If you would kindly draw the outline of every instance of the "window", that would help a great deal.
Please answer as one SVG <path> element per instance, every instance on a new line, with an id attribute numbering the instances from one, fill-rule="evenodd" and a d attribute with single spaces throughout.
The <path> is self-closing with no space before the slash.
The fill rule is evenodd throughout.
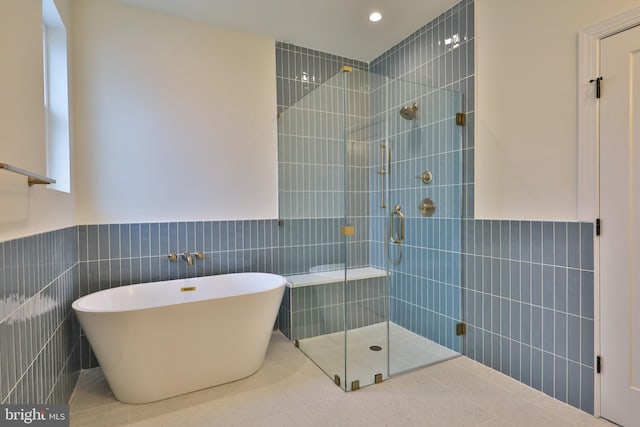
<path id="1" fill-rule="evenodd" d="M 70 155 L 69 132 L 69 114 L 67 58 L 67 44 L 66 31 L 54 0 L 42 0 L 43 32 L 44 98 L 47 147 L 47 175 L 57 180 L 55 184 L 50 184 L 49 188 L 65 192 L 70 192 Z"/>

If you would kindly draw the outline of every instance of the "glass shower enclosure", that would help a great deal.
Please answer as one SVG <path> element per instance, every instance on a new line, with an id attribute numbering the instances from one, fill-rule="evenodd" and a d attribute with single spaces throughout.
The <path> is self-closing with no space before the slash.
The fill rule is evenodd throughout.
<path id="1" fill-rule="evenodd" d="M 382 381 L 395 374 L 460 355 L 462 340 L 456 333 L 461 314 L 460 256 L 462 189 L 462 129 L 460 125 L 461 95 L 344 66 L 341 71 L 303 96 L 278 115 L 280 269 L 290 282 L 281 316 L 285 334 L 338 385 L 347 392 Z"/>

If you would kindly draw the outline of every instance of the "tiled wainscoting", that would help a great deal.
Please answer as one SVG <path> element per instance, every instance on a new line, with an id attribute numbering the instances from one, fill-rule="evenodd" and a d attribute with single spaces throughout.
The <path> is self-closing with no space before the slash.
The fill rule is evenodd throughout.
<path id="1" fill-rule="evenodd" d="M 278 251 L 278 220 L 246 220 L 242 221 L 212 221 L 99 225 L 79 226 L 79 276 L 80 296 L 100 290 L 132 284 L 237 272 L 279 272 Z M 98 367 L 84 334 L 82 340 L 82 368 Z M 189 266 L 180 256 L 185 251 L 192 253 L 203 251 L 205 256 L 203 260 L 194 260 L 194 266 Z M 178 262 L 172 262 L 168 260 L 169 253 L 178 253 Z"/>
<path id="2" fill-rule="evenodd" d="M 279 241 L 277 220 L 239 221 L 79 226 L 0 243 L 0 290 L 2 298 L 0 317 L 0 399 L 3 403 L 38 402 L 62 403 L 67 401 L 81 365 L 79 331 L 70 306 L 74 299 L 89 292 L 133 283 L 241 271 L 262 271 L 279 272 Z M 587 412 L 593 412 L 594 338 L 593 305 L 593 223 L 463 220 L 462 255 L 463 318 L 468 326 L 464 349 L 466 355 Z M 281 310 L 282 330 L 292 336 L 288 319 L 292 313 L 303 318 L 334 318 L 327 313 L 339 312 L 340 293 L 332 284 L 298 289 L 295 295 L 287 289 Z M 356 326 L 376 322 L 375 315 L 361 316 L 356 313 L 378 313 L 385 292 L 384 278 L 378 278 L 379 283 L 353 282 L 348 297 Z M 205 259 L 188 268 L 185 262 L 170 263 L 165 256 L 170 252 L 205 251 Z M 85 340 L 82 355 L 84 367 L 95 366 Z M 309 336 L 332 331 L 338 322 L 326 322 Z M 433 256 L 426 253 L 412 258 L 415 265 L 422 265 Z M 374 304 L 374 310 L 364 310 L 369 302 Z"/>
<path id="3" fill-rule="evenodd" d="M 246 221 L 226 221 L 76 226 L 0 243 L 0 403 L 67 403 L 80 369 L 98 366 L 82 333 L 70 305 L 74 300 L 89 293 L 113 287 L 144 282 L 236 272 L 278 272 L 278 220 L 250 220 Z M 168 262 L 167 255 L 171 252 L 185 252 L 205 252 L 205 259 L 190 267 L 181 259 L 177 262 Z"/>
<path id="4" fill-rule="evenodd" d="M 594 314 L 593 223 L 465 220 L 463 246 L 464 319 L 468 326 L 465 341 L 465 354 L 472 358 L 562 401 L 593 414 L 594 360 Z"/>
<path id="5" fill-rule="evenodd" d="M 77 226 L 0 243 L 0 403 L 32 403 L 36 402 L 56 404 L 68 402 L 80 370 L 79 328 L 72 312 L 71 303 L 79 296 L 78 275 Z"/>

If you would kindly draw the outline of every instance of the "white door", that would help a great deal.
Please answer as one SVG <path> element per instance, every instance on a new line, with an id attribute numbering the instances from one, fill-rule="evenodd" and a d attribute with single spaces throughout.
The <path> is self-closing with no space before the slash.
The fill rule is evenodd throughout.
<path id="1" fill-rule="evenodd" d="M 600 216 L 602 220 L 602 233 L 600 237 L 600 311 L 602 371 L 601 378 L 601 416 L 626 427 L 640 426 L 640 27 L 636 27 L 602 40 L 600 53 L 602 82 L 602 97 L 600 101 Z"/>

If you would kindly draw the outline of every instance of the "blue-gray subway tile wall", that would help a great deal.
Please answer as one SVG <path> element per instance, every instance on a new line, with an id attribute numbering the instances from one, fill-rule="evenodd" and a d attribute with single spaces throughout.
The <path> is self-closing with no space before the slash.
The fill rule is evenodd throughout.
<path id="1" fill-rule="evenodd" d="M 239 272 L 258 272 L 279 273 L 279 236 L 277 220 L 239 220 L 235 221 L 208 221 L 126 224 L 90 225 L 78 226 L 79 284 L 80 296 L 101 290 L 125 285 Z M 98 366 L 84 334 L 81 339 L 82 350 L 81 355 L 83 369 Z M 198 251 L 204 252 L 204 259 L 195 261 L 193 266 L 189 266 L 179 256 L 185 252 L 194 253 Z M 169 253 L 178 253 L 178 262 L 168 261 Z"/>
<path id="2" fill-rule="evenodd" d="M 362 70 L 367 70 L 368 64 L 364 62 L 282 42 L 276 42 L 276 77 L 278 114 L 294 104 L 333 77 L 346 65 Z"/>
<path id="3" fill-rule="evenodd" d="M 278 144 L 280 247 L 281 273 L 288 275 L 304 273 L 319 265 L 348 263 L 349 267 L 369 266 L 368 234 L 369 222 L 367 197 L 369 189 L 368 174 L 368 127 L 359 124 L 366 124 L 369 115 L 368 82 L 366 63 L 284 43 L 276 42 L 276 51 L 278 122 Z M 346 249 L 342 246 L 343 237 L 338 233 L 346 215 L 355 227 L 356 235 L 349 239 Z M 339 72 L 347 64 L 355 69 L 347 74 Z M 350 190 L 345 194 L 345 183 Z"/>
<path id="4" fill-rule="evenodd" d="M 451 90 L 462 95 L 462 108 L 467 118 L 462 140 L 462 200 L 461 249 L 451 251 L 461 253 L 462 318 L 468 325 L 463 348 L 464 354 L 589 413 L 593 413 L 593 223 L 474 220 L 474 39 L 474 4 L 472 0 L 465 0 L 423 27 L 373 61 L 369 70 L 389 77 Z M 419 276 L 420 285 L 409 284 L 408 295 L 433 295 L 432 284 L 427 283 Z M 440 259 L 434 249 L 420 253 L 419 259 L 429 266 Z M 380 263 L 384 256 L 381 245 L 372 244 L 372 263 Z M 458 41 L 458 47 L 446 43 L 446 39 Z M 430 231 L 443 230 L 441 223 Z M 407 317 L 407 307 L 400 310 Z M 372 224 L 378 220 L 372 216 Z"/>
<path id="5" fill-rule="evenodd" d="M 81 368 L 96 367 L 97 363 L 71 309 L 72 301 L 91 292 L 128 284 L 222 273 L 252 271 L 279 272 L 277 220 L 253 220 L 139 224 L 118 224 L 77 226 L 0 243 L 0 403 L 67 403 Z M 200 250 L 205 251 L 205 260 L 188 269 L 181 263 L 170 263 L 167 258 L 168 253 L 188 251 L 193 252 Z"/>
<path id="6" fill-rule="evenodd" d="M 464 303 L 464 317 L 468 330 L 465 340 L 465 353 L 469 356 L 562 401 L 593 414 L 594 335 L 593 302 L 593 223 L 581 223 L 522 221 L 483 221 L 467 219 L 464 226 L 466 237 L 463 251 Z"/>
<path id="7" fill-rule="evenodd" d="M 80 332 L 70 305 L 79 294 L 78 274 L 77 227 L 71 227 L 0 243 L 0 403 L 66 403 L 71 394 L 80 370 Z"/>
<path id="8" fill-rule="evenodd" d="M 462 215 L 467 218 L 473 218 L 474 101 L 473 97 L 475 80 L 474 69 L 474 3 L 470 0 L 464 0 L 422 27 L 371 62 L 369 70 L 377 74 L 387 76 L 392 80 L 417 83 L 429 88 L 437 88 L 443 93 L 459 94 L 462 104 L 459 112 L 467 114 L 466 126 L 461 130 L 463 146 L 460 155 L 464 165 L 462 169 Z M 424 149 L 431 152 L 445 152 L 444 148 L 438 145 L 427 145 Z"/>
<path id="9" fill-rule="evenodd" d="M 287 286 L 285 289 L 279 310 L 278 315 L 278 328 L 287 338 L 291 339 L 291 288 Z"/>
<path id="10" fill-rule="evenodd" d="M 288 331 L 282 330 L 291 340 L 302 339 L 368 326 L 382 322 L 387 319 L 388 304 L 388 283 L 385 277 L 372 278 L 349 281 L 348 286 L 343 288 L 342 283 L 332 283 L 320 285 L 298 287 L 289 289 L 288 296 L 284 299 L 283 304 L 287 304 L 284 310 L 290 317 L 291 324 Z"/>
<path id="11" fill-rule="evenodd" d="M 433 341 L 457 351 L 462 351 L 462 339 L 455 335 L 455 325 L 462 317 L 461 247 L 463 216 L 473 216 L 469 190 L 473 185 L 473 171 L 465 169 L 465 160 L 473 164 L 473 146 L 465 136 L 470 128 L 455 126 L 456 113 L 466 113 L 472 122 L 473 104 L 465 96 L 473 87 L 473 59 L 473 3 L 465 1 L 448 10 L 372 61 L 369 70 L 376 75 L 388 76 L 388 80 L 374 79 L 382 84 L 372 86 L 372 114 L 375 123 L 388 120 L 390 128 L 373 131 L 370 157 L 374 160 L 370 163 L 371 264 L 384 269 L 387 262 L 385 252 L 399 250 L 392 245 L 387 249 L 386 235 L 387 211 L 380 209 L 381 182 L 376 177 L 380 161 L 378 152 L 382 143 L 391 150 L 392 159 L 388 184 L 391 189 L 390 205 L 401 204 L 406 218 L 406 237 L 400 262 L 390 266 L 390 320 Z M 437 206 L 433 217 L 424 218 L 417 209 L 419 202 L 426 197 L 431 198 Z M 414 120 L 406 121 L 399 116 L 400 107 L 418 103 L 418 110 Z M 425 170 L 433 173 L 433 181 L 427 185 L 416 179 Z M 457 41 L 450 44 L 445 39 Z"/>
<path id="12" fill-rule="evenodd" d="M 460 93 L 467 123 L 462 131 L 461 216 L 431 219 L 410 218 L 412 231 L 421 229 L 432 242 L 416 245 L 408 251 L 410 281 L 400 281 L 391 309 L 408 325 L 423 334 L 436 333 L 435 325 L 460 316 L 455 311 L 456 271 L 462 291 L 460 304 L 462 317 L 468 326 L 462 349 L 466 355 L 587 412 L 593 413 L 594 341 L 593 303 L 593 223 L 473 220 L 474 95 L 473 0 L 464 0 L 373 61 L 371 65 L 277 42 L 278 112 L 282 112 L 336 73 L 344 64 L 386 75 Z M 96 366 L 86 341 L 80 340 L 78 327 L 69 307 L 72 300 L 91 291 L 145 281 L 254 269 L 288 274 L 305 271 L 316 262 L 334 263 L 337 223 L 315 222 L 313 218 L 298 218 L 282 223 L 303 232 L 286 233 L 274 221 L 229 221 L 81 226 L 0 243 L 0 378 L 0 403 L 39 402 L 66 403 L 81 364 L 86 367 Z M 178 263 L 169 263 L 164 259 L 170 251 L 197 250 L 199 246 L 213 256 L 189 271 Z M 369 235 L 359 237 L 349 256 L 365 266 L 369 261 Z M 280 328 L 291 337 L 291 292 L 287 288 L 280 314 Z M 299 259 L 297 264 L 282 265 L 279 261 L 281 251 L 310 251 L 320 254 Z M 355 219 L 361 222 L 356 231 L 377 228 L 382 219 L 362 211 Z M 382 264 L 382 245 L 371 244 L 370 264 Z M 371 172 L 378 159 L 375 149 L 363 155 L 364 164 Z M 368 181 L 369 199 L 376 197 L 377 178 Z M 459 46 L 448 48 L 445 39 L 457 33 Z M 437 278 L 423 279 L 425 268 L 438 269 Z M 321 247 L 310 244 L 312 235 L 326 239 Z M 303 164 L 296 156 L 278 160 Z M 330 151 L 315 153 L 328 162 Z M 356 182 L 367 180 L 358 173 L 351 175 Z M 436 155 L 436 147 L 428 146 L 427 155 Z M 446 311 L 435 316 L 442 301 Z M 365 203 L 372 214 L 376 204 Z"/>

